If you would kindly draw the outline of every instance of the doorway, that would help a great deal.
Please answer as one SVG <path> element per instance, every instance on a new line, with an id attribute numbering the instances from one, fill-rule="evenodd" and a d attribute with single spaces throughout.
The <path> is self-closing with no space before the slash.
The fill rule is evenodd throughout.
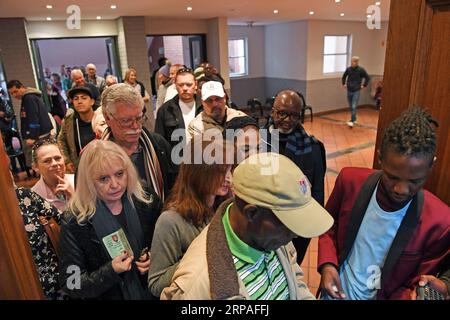
<path id="1" fill-rule="evenodd" d="M 201 62 L 206 61 L 206 46 L 205 35 L 164 35 L 162 36 L 147 36 L 148 58 L 149 59 L 150 71 L 152 73 L 159 68 L 158 63 L 158 58 L 165 57 L 173 64 L 181 64 L 193 69 L 197 67 Z"/>
<path id="2" fill-rule="evenodd" d="M 116 37 L 87 37 L 85 38 L 69 38 L 47 39 L 35 39 L 31 40 L 31 46 L 35 72 L 38 82 L 39 90 L 42 91 L 44 100 L 47 106 L 51 106 L 48 84 L 53 84 L 55 73 L 61 82 L 61 94 L 66 100 L 66 91 L 71 88 L 70 70 L 74 68 L 80 68 L 83 72 L 85 67 L 89 62 L 96 65 L 98 76 L 105 77 L 110 74 L 114 75 L 118 77 L 119 83 L 122 80 L 119 62 Z M 66 80 L 67 84 L 63 81 Z"/>

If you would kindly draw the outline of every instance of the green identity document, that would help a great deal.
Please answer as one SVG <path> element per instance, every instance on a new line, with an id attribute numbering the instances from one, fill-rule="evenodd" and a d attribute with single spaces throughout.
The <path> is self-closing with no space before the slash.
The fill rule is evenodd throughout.
<path id="1" fill-rule="evenodd" d="M 102 239 L 105 246 L 108 252 L 112 259 L 120 255 L 125 251 L 127 252 L 129 256 L 134 256 L 132 249 L 122 228 L 119 229 L 119 230 L 106 236 Z"/>

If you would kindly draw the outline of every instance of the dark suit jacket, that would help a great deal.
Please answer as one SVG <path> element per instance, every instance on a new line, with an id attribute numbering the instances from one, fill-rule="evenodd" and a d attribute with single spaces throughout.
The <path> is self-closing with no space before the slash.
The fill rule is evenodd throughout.
<path id="1" fill-rule="evenodd" d="M 413 199 L 394 239 L 381 272 L 381 288 L 377 294 L 377 299 L 409 299 L 410 292 L 419 276 L 423 274 L 436 274 L 441 267 L 446 256 L 450 251 L 450 208 L 430 192 L 421 190 Z M 339 175 L 326 207 L 335 220 L 333 227 L 326 233 L 319 238 L 318 269 L 325 263 L 330 263 L 340 267 L 347 257 L 353 245 L 371 197 L 382 172 L 364 168 L 344 168 Z"/>

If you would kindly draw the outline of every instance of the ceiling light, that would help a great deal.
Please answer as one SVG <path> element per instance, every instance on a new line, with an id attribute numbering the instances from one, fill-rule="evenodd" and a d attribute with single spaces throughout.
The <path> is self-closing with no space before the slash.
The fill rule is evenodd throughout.
<path id="1" fill-rule="evenodd" d="M 309 14 L 310 15 L 314 15 L 314 11 L 310 11 Z"/>
<path id="2" fill-rule="evenodd" d="M 111 5 L 110 7 L 111 9 L 115 9 L 118 7 L 115 5 Z"/>
<path id="3" fill-rule="evenodd" d="M 193 9 L 193 8 L 189 6 L 188 8 L 187 6 L 187 11 L 192 11 Z"/>
<path id="4" fill-rule="evenodd" d="M 375 5 L 380 6 L 381 5 L 381 1 L 380 3 L 379 1 L 375 3 Z"/>
<path id="5" fill-rule="evenodd" d="M 101 16 L 97 16 L 96 19 L 99 20 L 103 18 Z"/>
<path id="6" fill-rule="evenodd" d="M 342 0 L 335 0 L 335 3 L 338 3 Z"/>
<path id="7" fill-rule="evenodd" d="M 278 14 L 280 12 L 278 10 L 274 10 L 273 12 L 274 14 Z"/>
<path id="8" fill-rule="evenodd" d="M 342 18 L 345 14 L 346 13 L 340 13 L 340 15 Z"/>
<path id="9" fill-rule="evenodd" d="M 51 21 L 53 19 L 51 17 L 47 17 L 46 19 L 47 21 Z"/>
<path id="10" fill-rule="evenodd" d="M 46 5 L 47 10 L 48 9 L 52 9 L 54 7 L 51 5 Z"/>

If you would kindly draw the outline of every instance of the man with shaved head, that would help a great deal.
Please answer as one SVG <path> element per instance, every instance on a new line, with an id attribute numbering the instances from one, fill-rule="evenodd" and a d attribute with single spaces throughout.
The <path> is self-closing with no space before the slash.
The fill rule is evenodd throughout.
<path id="1" fill-rule="evenodd" d="M 266 127 L 268 140 L 261 143 L 266 142 L 268 151 L 276 152 L 286 156 L 294 162 L 305 174 L 311 185 L 311 189 L 312 197 L 323 206 L 324 203 L 324 179 L 326 168 L 325 150 L 322 142 L 321 142 L 313 136 L 309 136 L 301 124 L 300 119 L 302 105 L 302 101 L 300 97 L 295 91 L 289 90 L 283 90 L 277 94 L 272 110 L 270 119 Z M 294 245 L 297 251 L 297 260 L 300 265 L 306 252 L 310 240 L 300 237 L 293 240 Z"/>

